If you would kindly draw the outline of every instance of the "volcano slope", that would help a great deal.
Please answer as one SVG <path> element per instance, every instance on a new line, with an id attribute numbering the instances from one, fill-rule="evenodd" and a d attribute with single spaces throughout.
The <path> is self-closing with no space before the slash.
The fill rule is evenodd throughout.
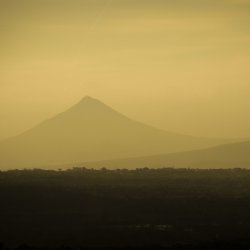
<path id="1" fill-rule="evenodd" d="M 97 161 L 112 159 L 145 156 L 177 152 L 181 151 L 199 149 L 225 143 L 225 140 L 221 139 L 198 138 L 164 131 L 133 120 L 114 110 L 98 100 L 87 96 L 78 103 L 66 111 L 57 115 L 54 117 L 45 121 L 20 135 L 1 142 L 0 147 L 0 169 L 7 169 L 25 167 L 30 168 L 48 166 L 54 166 L 62 164 L 75 164 L 80 162 Z"/>

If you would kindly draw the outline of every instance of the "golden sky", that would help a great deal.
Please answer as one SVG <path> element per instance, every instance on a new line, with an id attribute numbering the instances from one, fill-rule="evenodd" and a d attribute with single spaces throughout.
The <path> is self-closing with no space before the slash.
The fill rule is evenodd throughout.
<path id="1" fill-rule="evenodd" d="M 0 0 L 0 139 L 16 134 L 51 116 L 63 111 L 87 94 L 102 101 L 134 119 L 171 131 L 201 136 L 232 137 L 250 137 L 250 11 L 250 0 L 21 0 Z"/>

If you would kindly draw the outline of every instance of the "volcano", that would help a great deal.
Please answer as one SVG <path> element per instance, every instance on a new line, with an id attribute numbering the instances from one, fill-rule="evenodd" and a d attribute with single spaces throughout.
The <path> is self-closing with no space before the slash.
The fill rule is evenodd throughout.
<path id="1" fill-rule="evenodd" d="M 96 99 L 86 96 L 78 103 L 66 111 L 57 115 L 54 117 L 43 122 L 29 130 L 17 136 L 4 141 L 0 145 L 0 168 L 4 169 L 26 167 L 36 167 L 51 166 L 68 163 L 72 164 L 80 162 L 106 160 L 122 158 L 145 156 L 170 153 L 204 148 L 224 143 L 226 141 L 219 139 L 200 138 L 164 131 L 131 119 L 113 109 Z"/>

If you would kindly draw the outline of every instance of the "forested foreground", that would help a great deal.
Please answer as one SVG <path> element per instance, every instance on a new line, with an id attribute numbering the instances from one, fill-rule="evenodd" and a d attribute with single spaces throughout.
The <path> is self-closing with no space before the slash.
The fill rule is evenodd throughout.
<path id="1" fill-rule="evenodd" d="M 27 170 L 14 170 L 0 173 L 0 243 L 0 249 L 123 249 L 239 249 L 250 249 L 250 171 L 242 169 L 222 170 L 166 169 L 106 170 L 108 169 L 97 170 L 81 168 L 76 168 L 67 171 Z"/>

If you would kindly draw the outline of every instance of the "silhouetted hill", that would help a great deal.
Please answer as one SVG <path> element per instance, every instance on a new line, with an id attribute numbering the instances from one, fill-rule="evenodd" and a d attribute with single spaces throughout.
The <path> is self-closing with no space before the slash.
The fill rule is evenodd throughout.
<path id="1" fill-rule="evenodd" d="M 78 103 L 68 110 L 46 121 L 18 136 L 7 140 L 1 143 L 0 148 L 0 168 L 33 167 L 47 165 L 82 162 L 89 161 L 96 161 L 108 159 L 134 157 L 175 152 L 187 150 L 199 149 L 220 144 L 225 140 L 215 139 L 199 138 L 167 132 L 130 119 L 99 101 L 93 98 L 87 96 Z"/>
<path id="2" fill-rule="evenodd" d="M 190 168 L 250 168 L 250 141 L 245 142 L 241 142 L 222 145 L 206 149 L 191 151 L 168 154 L 159 155 L 144 157 L 121 159 L 106 161 L 95 162 L 85 163 L 81 164 L 87 167 L 93 167 L 100 168 L 98 167 L 121 168 L 132 168 L 149 167 L 154 168 L 167 167 Z"/>

